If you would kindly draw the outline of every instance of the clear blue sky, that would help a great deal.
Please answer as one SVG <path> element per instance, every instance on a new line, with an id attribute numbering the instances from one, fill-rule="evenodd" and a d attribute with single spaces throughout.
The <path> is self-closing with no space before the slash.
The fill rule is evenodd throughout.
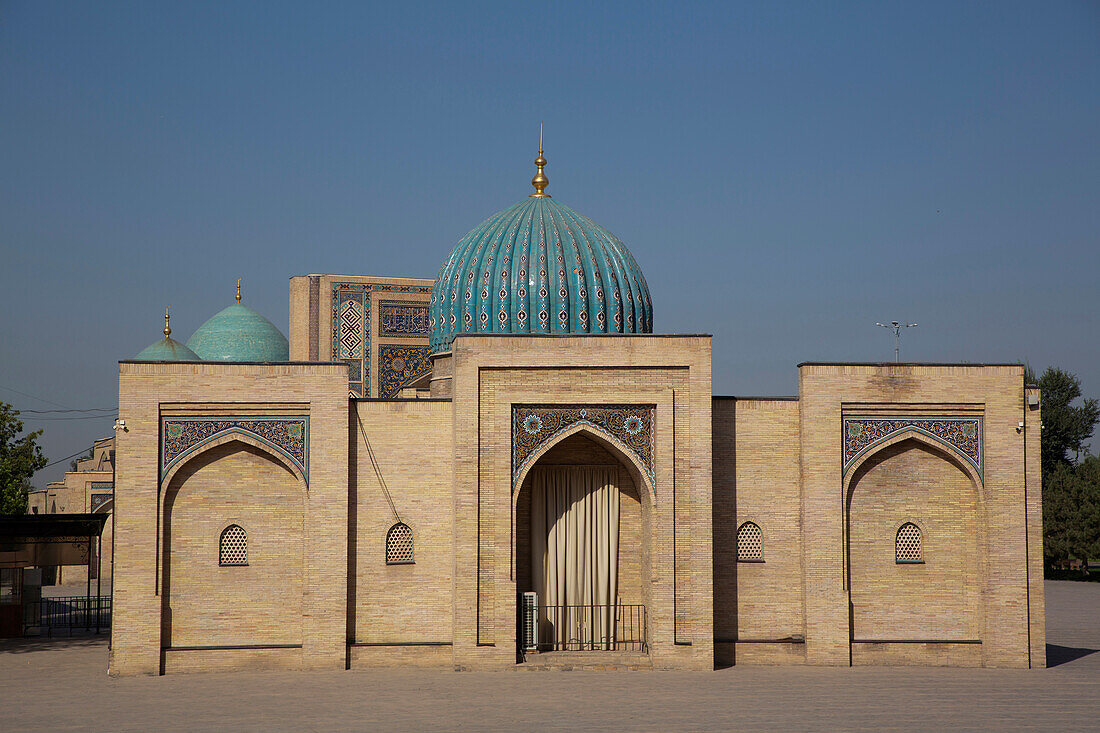
<path id="1" fill-rule="evenodd" d="M 311 272 L 433 277 L 454 243 L 480 220 L 529 194 L 539 120 L 545 120 L 550 194 L 609 228 L 629 245 L 651 284 L 657 332 L 712 332 L 714 391 L 723 394 L 795 394 L 800 360 L 892 360 L 892 337 L 874 321 L 896 319 L 920 323 L 903 336 L 902 359 L 925 361 L 1028 361 L 1038 369 L 1057 364 L 1081 376 L 1087 394 L 1100 397 L 1100 5 L 1093 2 L 730 3 L 149 3 L 3 2 L 0 11 L 0 398 L 25 409 L 52 408 L 11 388 L 72 408 L 117 406 L 117 363 L 159 338 L 164 304 L 172 304 L 174 334 L 182 339 L 232 299 L 235 278 L 244 277 L 244 301 L 286 329 L 288 277 Z M 110 433 L 111 419 L 37 421 L 50 459 L 61 458 Z M 62 465 L 39 474 L 37 484 L 60 477 Z"/>

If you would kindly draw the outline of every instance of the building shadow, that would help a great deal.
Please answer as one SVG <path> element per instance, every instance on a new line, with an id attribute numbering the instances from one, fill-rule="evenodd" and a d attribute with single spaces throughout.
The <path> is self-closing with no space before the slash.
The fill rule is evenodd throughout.
<path id="1" fill-rule="evenodd" d="M 37 637 L 31 637 L 0 640 L 0 655 L 45 651 L 95 647 L 100 646 L 106 647 L 109 642 L 109 631 L 105 629 L 101 634 L 88 634 L 82 633 L 71 636 Z"/>
<path id="2" fill-rule="evenodd" d="M 1079 648 L 1048 644 L 1046 646 L 1046 652 L 1047 668 L 1055 667 L 1081 658 L 1100 651 L 1096 649 Z"/>

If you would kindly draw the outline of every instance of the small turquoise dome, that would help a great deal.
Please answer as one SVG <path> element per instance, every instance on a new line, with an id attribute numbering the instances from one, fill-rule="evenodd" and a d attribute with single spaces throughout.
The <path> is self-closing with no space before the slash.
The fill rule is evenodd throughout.
<path id="1" fill-rule="evenodd" d="M 440 270 L 434 286 L 430 311 L 431 353 L 446 352 L 456 334 L 469 332 L 518 333 L 652 333 L 652 307 L 647 282 L 630 252 L 617 237 L 588 218 L 545 195 L 536 195 L 490 217 L 460 240 Z"/>
<path id="2" fill-rule="evenodd" d="M 171 338 L 166 336 L 141 351 L 135 358 L 136 360 L 159 361 L 201 361 L 200 357 L 188 347 Z"/>
<path id="3" fill-rule="evenodd" d="M 222 361 L 289 361 L 289 345 L 285 336 L 269 321 L 258 313 L 238 302 L 217 313 L 202 325 L 187 342 L 187 346 L 203 360 Z"/>

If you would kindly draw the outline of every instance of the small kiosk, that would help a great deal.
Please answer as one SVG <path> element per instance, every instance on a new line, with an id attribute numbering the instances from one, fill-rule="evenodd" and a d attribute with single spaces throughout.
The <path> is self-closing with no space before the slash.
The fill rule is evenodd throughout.
<path id="1" fill-rule="evenodd" d="M 29 630 L 36 629 L 41 633 L 51 633 L 56 621 L 63 621 L 71 633 L 74 628 L 98 632 L 100 628 L 109 626 L 109 605 L 105 607 L 100 598 L 100 539 L 108 514 L 54 514 L 47 515 L 0 516 L 0 638 L 23 637 Z M 49 609 L 41 597 L 41 569 L 63 565 L 87 565 L 89 570 L 85 597 L 69 599 L 63 604 L 53 603 Z M 96 577 L 96 595 L 91 594 L 91 580 Z"/>

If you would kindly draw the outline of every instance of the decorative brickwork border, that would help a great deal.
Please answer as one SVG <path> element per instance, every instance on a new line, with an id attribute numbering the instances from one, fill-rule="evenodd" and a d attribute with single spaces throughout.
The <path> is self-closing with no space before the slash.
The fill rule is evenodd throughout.
<path id="1" fill-rule="evenodd" d="M 655 450 L 655 405 L 512 405 L 512 474 L 513 488 L 521 473 L 540 450 L 575 425 L 582 424 L 611 439 L 622 449 L 636 458 L 644 470 L 655 490 L 654 464 Z"/>
<path id="2" fill-rule="evenodd" d="M 880 444 L 901 433 L 912 430 L 926 436 L 943 445 L 962 458 L 975 469 L 981 478 L 983 470 L 983 419 L 979 417 L 844 417 L 842 421 L 842 465 L 844 474 L 860 458 Z"/>
<path id="3" fill-rule="evenodd" d="M 309 417 L 197 417 L 193 418 L 163 418 L 161 429 L 161 466 L 160 475 L 162 479 L 170 469 L 214 440 L 232 433 L 246 434 L 286 458 L 298 468 L 308 484 Z"/>

